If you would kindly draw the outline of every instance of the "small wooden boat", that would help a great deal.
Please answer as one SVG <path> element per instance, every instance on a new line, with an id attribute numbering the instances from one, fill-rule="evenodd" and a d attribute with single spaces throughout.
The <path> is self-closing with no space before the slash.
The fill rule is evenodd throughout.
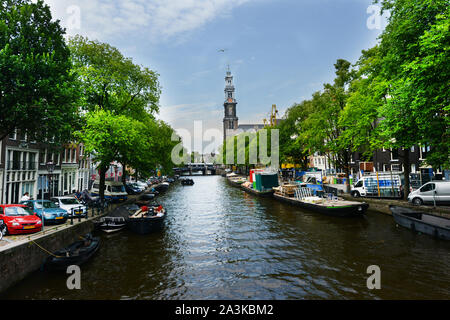
<path id="1" fill-rule="evenodd" d="M 135 203 L 136 205 L 140 207 L 145 206 L 150 206 L 152 205 L 152 201 L 150 200 L 137 200 Z"/>
<path id="2" fill-rule="evenodd" d="M 126 222 L 124 218 L 122 217 L 102 217 L 99 221 L 95 223 L 95 229 L 100 230 L 104 232 L 109 233 L 117 232 L 121 230 L 126 227 Z"/>
<path id="3" fill-rule="evenodd" d="M 296 190 L 296 194 L 294 197 L 290 197 L 277 191 L 272 194 L 277 199 L 300 207 L 307 210 L 316 212 L 331 216 L 342 217 L 347 217 L 362 216 L 367 210 L 369 206 L 367 203 L 361 202 L 343 200 L 336 197 L 332 199 L 323 198 L 311 195 L 314 193 L 308 188 L 300 188 Z"/>
<path id="4" fill-rule="evenodd" d="M 151 207 L 143 206 L 128 218 L 127 224 L 128 228 L 133 232 L 140 234 L 147 234 L 161 230 L 164 226 L 164 222 L 166 218 L 167 213 L 165 209 L 160 205 L 158 205 Z"/>
<path id="5" fill-rule="evenodd" d="M 194 180 L 192 179 L 182 179 L 181 182 L 182 185 L 194 185 Z"/>
<path id="6" fill-rule="evenodd" d="M 415 231 L 430 235 L 440 239 L 446 240 L 450 240 L 450 219 L 445 217 L 440 216 L 403 207 L 396 206 L 390 205 L 389 207 L 393 215 L 394 219 L 397 224 Z"/>
<path id="7" fill-rule="evenodd" d="M 166 182 L 163 182 L 159 184 L 154 187 L 155 190 L 161 193 L 162 192 L 168 191 L 166 190 L 168 189 L 170 184 Z"/>
<path id="8" fill-rule="evenodd" d="M 251 194 L 263 197 L 271 197 L 274 192 L 274 190 L 273 189 L 262 191 L 257 190 L 250 187 L 245 184 L 247 183 L 242 183 L 240 186 L 243 190 Z"/>
<path id="9" fill-rule="evenodd" d="M 87 234 L 83 239 L 75 242 L 66 248 L 63 249 L 56 252 L 52 255 L 48 257 L 45 263 L 45 267 L 50 270 L 66 270 L 68 266 L 73 265 L 77 265 L 79 266 L 87 261 L 95 254 L 98 249 L 100 244 L 100 240 L 98 237 L 94 237 L 93 238 L 91 234 Z"/>
<path id="10" fill-rule="evenodd" d="M 140 199 L 145 201 L 149 200 L 153 200 L 155 198 L 155 194 L 153 193 L 146 193 L 142 195 L 141 194 Z"/>
<path id="11" fill-rule="evenodd" d="M 233 186 L 241 188 L 241 184 L 245 183 L 247 181 L 245 177 L 238 177 L 232 176 L 234 177 L 227 177 L 227 181 Z"/>

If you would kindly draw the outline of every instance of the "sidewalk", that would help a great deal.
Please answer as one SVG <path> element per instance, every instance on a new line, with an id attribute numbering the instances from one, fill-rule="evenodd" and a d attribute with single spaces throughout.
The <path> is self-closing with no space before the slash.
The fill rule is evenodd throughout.
<path id="1" fill-rule="evenodd" d="M 73 219 L 73 224 L 71 224 L 71 220 L 69 218 L 64 224 L 54 225 L 44 225 L 44 232 L 41 231 L 39 232 L 29 234 L 13 235 L 5 235 L 1 241 L 0 239 L 0 252 L 9 248 L 23 244 L 28 242 L 32 240 L 36 240 L 42 237 L 56 232 L 64 229 L 68 229 L 82 223 L 89 221 L 95 220 L 107 214 L 112 211 L 119 206 L 134 200 L 139 196 L 133 195 L 129 195 L 128 200 L 120 203 L 114 203 L 109 206 L 104 213 L 98 213 L 96 208 L 93 216 L 92 211 L 93 210 L 89 209 L 87 218 L 81 218 L 79 222 L 78 217 Z"/>

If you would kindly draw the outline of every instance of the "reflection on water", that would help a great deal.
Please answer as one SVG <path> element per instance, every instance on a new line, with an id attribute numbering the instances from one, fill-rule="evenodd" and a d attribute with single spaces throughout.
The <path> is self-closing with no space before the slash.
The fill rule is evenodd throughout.
<path id="1" fill-rule="evenodd" d="M 102 244 L 98 254 L 87 264 L 82 266 L 81 290 L 67 290 L 66 285 L 67 275 L 42 272 L 35 273 L 4 294 L 2 298 L 50 299 L 54 298 L 75 299 L 371 299 L 450 299 L 450 252 L 449 243 L 397 227 L 390 216 L 369 212 L 365 218 L 347 219 L 330 217 L 302 211 L 296 207 L 269 199 L 257 198 L 227 184 L 223 177 L 216 176 L 194 177 L 195 186 L 182 186 L 176 182 L 159 200 L 169 211 L 163 232 L 146 236 L 139 236 L 126 231 L 111 235 L 101 235 Z M 381 269 L 381 290 L 369 290 L 366 286 L 368 265 L 378 265 Z"/>

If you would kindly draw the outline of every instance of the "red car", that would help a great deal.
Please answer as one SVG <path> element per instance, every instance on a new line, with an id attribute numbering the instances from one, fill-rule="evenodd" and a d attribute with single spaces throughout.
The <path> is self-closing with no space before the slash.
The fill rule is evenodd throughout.
<path id="1" fill-rule="evenodd" d="M 41 231 L 42 227 L 42 223 L 40 218 L 32 213 L 26 206 L 22 205 L 14 204 L 9 205 L 0 205 L 0 219 L 6 224 L 7 230 L 7 234 L 21 234 L 32 233 L 36 232 Z"/>

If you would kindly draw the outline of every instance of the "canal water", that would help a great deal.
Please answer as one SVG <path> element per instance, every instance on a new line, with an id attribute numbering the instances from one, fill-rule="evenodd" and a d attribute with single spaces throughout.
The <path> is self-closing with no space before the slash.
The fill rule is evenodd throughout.
<path id="1" fill-rule="evenodd" d="M 169 210 L 165 229 L 159 233 L 141 237 L 126 230 L 114 235 L 101 235 L 101 247 L 95 257 L 81 268 L 81 290 L 68 290 L 66 286 L 67 275 L 38 271 L 2 295 L 2 299 L 450 299 L 450 247 L 448 243 L 398 227 L 390 216 L 368 211 L 367 217 L 351 219 L 330 217 L 303 211 L 293 206 L 270 199 L 257 198 L 231 186 L 220 176 L 194 177 L 195 186 L 183 186 L 176 182 L 158 201 Z M 375 264 L 381 268 L 381 290 L 367 289 L 367 267 Z"/>

